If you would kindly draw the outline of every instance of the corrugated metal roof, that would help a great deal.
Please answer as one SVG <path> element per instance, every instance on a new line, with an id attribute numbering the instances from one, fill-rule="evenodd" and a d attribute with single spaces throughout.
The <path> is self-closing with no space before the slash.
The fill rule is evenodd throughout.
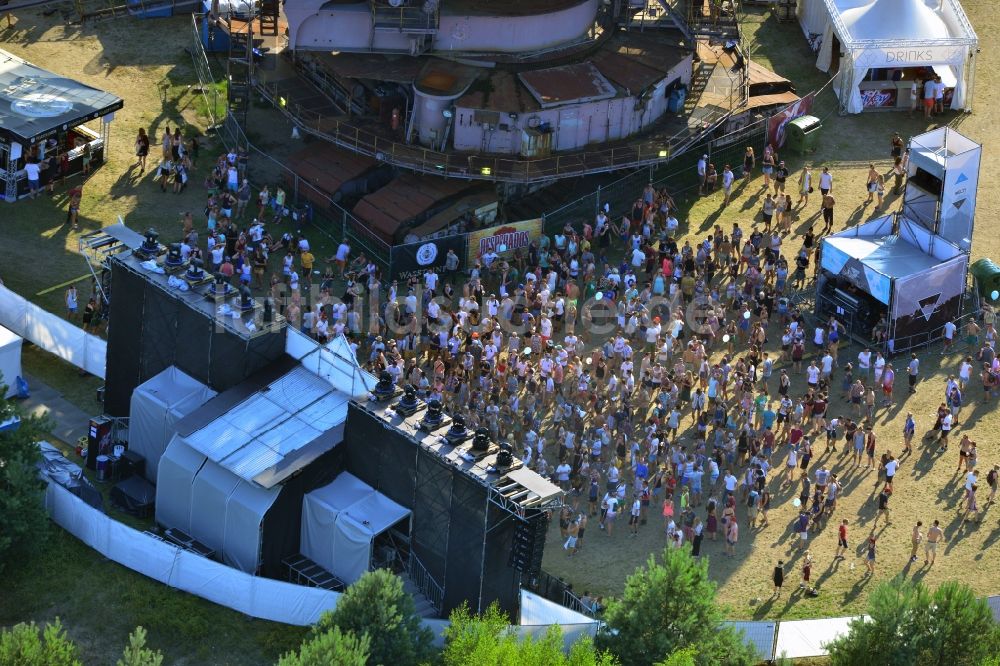
<path id="1" fill-rule="evenodd" d="M 544 69 L 522 72 L 517 76 L 544 109 L 568 103 L 594 101 L 612 98 L 618 93 L 615 88 L 590 61 Z"/>
<path id="2" fill-rule="evenodd" d="M 600 50 L 591 57 L 592 61 L 603 75 L 632 94 L 636 94 L 656 84 L 667 75 L 667 71 L 652 67 L 630 57 L 612 50 Z"/>
<path id="3" fill-rule="evenodd" d="M 302 366 L 298 366 L 266 385 L 185 438 L 187 444 L 242 479 L 255 482 L 269 489 L 342 440 L 342 429 L 334 439 L 327 435 L 346 421 L 349 396 L 336 390 L 331 384 Z"/>

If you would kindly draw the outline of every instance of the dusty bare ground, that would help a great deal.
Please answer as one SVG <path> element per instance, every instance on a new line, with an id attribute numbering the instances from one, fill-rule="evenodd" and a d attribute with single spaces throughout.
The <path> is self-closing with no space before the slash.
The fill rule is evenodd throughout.
<path id="1" fill-rule="evenodd" d="M 846 481 L 847 491 L 838 504 L 836 519 L 849 518 L 851 550 L 847 561 L 832 562 L 837 540 L 835 521 L 811 540 L 814 579 L 819 581 L 821 596 L 812 600 L 786 591 L 779 600 L 771 602 L 771 569 L 779 558 L 792 568 L 785 578 L 798 588 L 800 557 L 792 552 L 791 523 L 798 513 L 790 504 L 798 491 L 775 492 L 769 527 L 752 532 L 742 529 L 735 560 L 723 556 L 723 542 L 706 542 L 703 552 L 710 558 L 710 572 L 719 585 L 719 597 L 737 618 L 834 616 L 862 612 L 868 591 L 879 581 L 901 575 L 934 584 L 954 578 L 967 582 L 983 595 L 1000 594 L 1000 575 L 990 563 L 1000 552 L 1000 506 L 989 507 L 979 524 L 963 525 L 959 518 L 963 478 L 953 472 L 959 459 L 954 445 L 942 456 L 920 436 L 933 426 L 935 409 L 944 399 L 944 383 L 948 373 L 957 375 L 961 354 L 940 355 L 940 346 L 921 354 L 921 379 L 916 395 L 906 397 L 904 386 L 896 406 L 879 412 L 875 421 L 880 453 L 886 447 L 899 454 L 906 411 L 913 411 L 918 424 L 914 455 L 904 458 L 891 502 L 893 524 L 887 528 L 880 522 L 877 572 L 873 579 L 863 577 L 865 568 L 860 547 L 871 527 L 878 490 L 875 473 L 854 470 L 839 454 L 818 457 Z M 868 162 L 874 161 L 883 173 L 889 169 L 889 139 L 894 130 L 908 137 L 930 128 L 923 120 L 894 112 L 845 117 L 834 114 L 831 94 L 820 97 L 819 115 L 826 117 L 821 147 L 805 161 L 816 169 L 828 165 L 835 176 L 836 229 L 874 217 L 873 206 L 862 206 Z M 584 550 L 570 560 L 560 547 L 558 527 L 551 529 L 543 568 L 572 582 L 578 592 L 619 595 L 626 576 L 666 543 L 660 518 L 644 527 L 637 538 L 630 539 L 621 520 L 611 539 L 590 523 Z M 979 0 L 963 2 L 983 46 L 976 73 L 975 108 L 971 115 L 948 114 L 944 120 L 983 145 L 982 173 L 991 174 L 1000 162 L 1000 149 L 993 139 L 998 122 L 996 72 L 1000 58 L 990 46 L 999 36 L 995 5 Z M 755 46 L 754 57 L 795 81 L 801 94 L 812 88 L 817 72 L 798 26 L 758 15 L 751 17 L 750 34 Z M 735 220 L 746 226 L 760 207 L 764 184 L 758 176 L 723 210 L 721 194 L 696 202 L 688 218 L 691 238 L 700 236 L 718 222 L 727 230 Z M 1000 446 L 995 435 L 1000 424 L 994 403 L 982 405 L 982 389 L 974 386 L 968 392 L 955 442 L 965 433 L 978 442 L 981 486 L 991 465 L 1000 462 Z M 1000 195 L 986 175 L 979 189 L 972 261 L 984 256 L 1000 260 L 1000 240 L 994 222 L 1000 209 Z M 932 568 L 922 567 L 923 558 L 909 567 L 910 532 L 917 519 L 926 527 L 935 519 L 940 520 L 948 539 Z M 810 201 L 809 208 L 795 216 L 799 235 L 817 216 L 818 201 Z M 775 350 L 779 333 L 772 330 L 766 349 Z M 846 403 L 833 400 L 833 412 L 848 413 Z M 798 156 L 782 154 L 797 169 L 804 163 Z M 858 348 L 851 347 L 841 357 L 856 360 Z M 898 209 L 902 201 L 889 197 L 888 210 Z M 785 245 L 795 252 L 802 240 L 792 240 Z M 793 385 L 793 391 L 804 385 L 801 377 Z"/>

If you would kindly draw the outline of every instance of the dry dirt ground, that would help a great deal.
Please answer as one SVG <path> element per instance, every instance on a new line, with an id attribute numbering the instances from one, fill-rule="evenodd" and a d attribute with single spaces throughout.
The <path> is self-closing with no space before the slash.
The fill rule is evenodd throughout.
<path id="1" fill-rule="evenodd" d="M 873 579 L 863 579 L 863 562 L 854 550 L 867 533 L 873 513 L 875 474 L 849 470 L 841 460 L 825 458 L 848 484 L 836 515 L 851 520 L 852 551 L 846 562 L 831 564 L 836 538 L 828 528 L 811 543 L 822 594 L 814 600 L 786 593 L 778 602 L 768 602 L 770 569 L 780 557 L 795 566 L 799 561 L 790 552 L 791 492 L 776 492 L 770 527 L 752 533 L 742 532 L 735 560 L 723 557 L 721 543 L 704 545 L 721 600 L 731 606 L 733 617 L 805 617 L 859 612 L 873 583 L 901 574 L 935 584 L 950 577 L 965 580 L 983 594 L 1000 594 L 1000 576 L 990 563 L 1000 548 L 1000 508 L 990 508 L 978 525 L 964 526 L 957 520 L 961 486 L 953 473 L 957 455 L 954 450 L 940 458 L 918 438 L 932 423 L 932 411 L 942 399 L 944 376 L 957 371 L 958 354 L 941 357 L 936 349 L 923 353 L 922 380 L 915 396 L 901 398 L 894 408 L 879 411 L 875 426 L 881 445 L 899 451 L 904 412 L 913 411 L 918 421 L 917 453 L 904 459 L 892 501 L 893 525 L 880 530 L 878 569 Z M 133 137 L 141 125 L 156 137 L 165 125 L 206 126 L 189 85 L 197 84 L 185 47 L 190 43 L 190 19 L 108 21 L 83 27 L 66 25 L 59 12 L 50 17 L 26 11 L 11 29 L 0 23 L 2 47 L 37 64 L 117 94 L 127 102 L 113 124 L 109 162 L 88 179 L 81 214 L 84 230 L 99 228 L 121 215 L 136 229 L 154 225 L 171 235 L 183 210 L 201 211 L 204 194 L 198 176 L 183 195 L 163 194 L 152 184 L 150 172 L 141 175 L 131 166 Z M 7 284 L 27 295 L 86 272 L 76 253 L 77 236 L 60 224 L 65 214 L 66 199 L 59 195 L 0 208 L 0 219 L 19 222 L 4 226 L 0 254 L 0 273 Z M 819 151 L 806 159 L 815 166 L 829 165 L 836 176 L 837 227 L 868 219 L 872 206 L 862 207 L 864 174 L 869 160 L 888 169 L 888 140 L 893 129 L 912 136 L 928 125 L 896 113 L 841 117 L 834 113 L 830 92 L 817 105 L 826 125 Z M 999 123 L 996 82 L 1000 57 L 992 46 L 1000 37 L 996 7 L 990 0 L 968 0 L 964 3 L 984 47 L 977 66 L 974 114 L 945 118 L 984 146 L 973 257 L 1000 257 L 1000 245 L 995 222 L 1000 209 L 1000 196 L 990 176 L 1000 164 L 1000 150 L 993 139 Z M 544 568 L 573 582 L 576 588 L 610 596 L 621 592 L 626 575 L 665 544 L 659 520 L 652 520 L 635 539 L 628 539 L 621 523 L 611 539 L 591 525 L 583 552 L 569 560 L 558 546 L 558 532 L 551 533 Z M 778 24 L 768 13 L 756 12 L 747 20 L 755 57 L 798 83 L 802 93 L 823 80 L 811 65 L 813 58 L 796 24 Z M 734 203 L 722 210 L 720 194 L 695 202 L 689 213 L 689 232 L 696 236 L 716 222 L 728 228 L 733 220 L 747 224 L 759 205 L 760 177 L 739 191 Z M 981 393 L 973 387 L 956 439 L 965 431 L 979 443 L 980 470 L 1000 461 L 1000 444 L 994 435 L 1000 422 L 992 407 L 979 404 Z M 906 566 L 911 525 L 919 518 L 927 525 L 936 517 L 945 527 L 948 540 L 932 569 Z M 256 139 L 276 150 L 285 146 L 288 127 L 271 114 Z M 57 294 L 37 299 L 55 312 L 60 310 Z M 800 212 L 796 226 L 801 231 L 814 211 Z M 219 149 L 208 142 L 201 164 Z M 801 167 L 802 159 L 789 155 L 792 166 Z M 858 349 L 844 350 L 843 357 L 854 357 Z M 797 582 L 796 568 L 788 579 Z"/>
<path id="2" fill-rule="evenodd" d="M 915 395 L 907 397 L 903 388 L 894 407 L 878 410 L 875 427 L 880 452 L 886 448 L 900 454 L 905 413 L 912 411 L 918 423 L 914 454 L 903 458 L 891 503 L 893 525 L 879 524 L 877 572 L 867 579 L 860 547 L 871 528 L 879 486 L 874 473 L 856 470 L 838 454 L 817 457 L 811 469 L 821 462 L 838 474 L 847 488 L 837 507 L 836 519 L 849 518 L 851 550 L 846 561 L 833 561 L 837 540 L 835 522 L 812 538 L 813 578 L 822 589 L 819 598 L 805 598 L 796 591 L 771 602 L 771 569 L 779 558 L 786 561 L 786 580 L 798 584 L 801 559 L 790 549 L 794 544 L 791 524 L 798 512 L 790 505 L 799 489 L 776 492 L 778 483 L 770 484 L 775 500 L 768 527 L 751 531 L 742 529 L 735 559 L 724 557 L 723 542 L 704 542 L 712 576 L 719 584 L 719 599 L 730 606 L 733 618 L 788 618 L 844 615 L 862 612 L 868 591 L 878 582 L 899 575 L 932 584 L 951 579 L 964 580 L 984 595 L 1000 594 L 1000 575 L 991 563 L 1000 553 L 1000 506 L 984 511 L 981 524 L 962 524 L 959 515 L 964 479 L 954 472 L 959 457 L 954 445 L 942 456 L 920 436 L 933 426 L 935 410 L 943 399 L 946 375 L 957 374 L 962 354 L 939 355 L 940 346 L 921 353 L 921 380 Z M 819 97 L 818 114 L 824 117 L 825 128 L 818 152 L 803 159 L 785 152 L 783 156 L 796 170 L 809 163 L 816 171 L 828 165 L 835 176 L 836 229 L 874 217 L 873 205 L 862 206 L 868 162 L 874 162 L 883 174 L 890 168 L 889 139 L 893 130 L 909 137 L 931 127 L 921 119 L 894 112 L 843 117 L 834 114 L 831 92 Z M 988 177 L 1000 164 L 1000 148 L 995 140 L 997 123 L 997 51 L 989 46 L 999 37 L 995 5 L 979 0 L 963 2 L 983 46 L 976 73 L 975 109 L 971 115 L 948 114 L 943 120 L 984 145 L 972 258 L 1000 258 L 1000 244 L 995 221 L 1000 210 L 1000 196 Z M 590 523 L 584 550 L 570 560 L 562 550 L 557 525 L 550 530 L 543 568 L 573 583 L 577 592 L 619 595 L 627 575 L 666 544 L 660 518 L 644 526 L 637 538 L 629 538 L 622 520 L 610 538 Z M 753 57 L 796 82 L 800 94 L 812 89 L 818 73 L 798 26 L 778 23 L 757 13 L 749 18 L 751 35 L 756 37 Z M 693 240 L 718 223 L 728 230 L 734 220 L 746 227 L 760 207 L 764 184 L 758 175 L 723 210 L 721 193 L 694 202 L 689 213 L 689 235 Z M 965 433 L 978 443 L 980 478 L 1000 459 L 996 403 L 982 404 L 982 389 L 974 385 L 968 393 L 955 441 Z M 932 568 L 909 564 L 910 531 L 917 519 L 926 526 L 939 519 L 948 539 Z M 818 216 L 818 202 L 811 200 L 808 209 L 797 211 L 795 227 L 800 235 Z M 856 362 L 857 346 L 841 351 L 841 358 Z M 848 414 L 847 404 L 834 399 L 832 412 Z M 780 332 L 773 329 L 766 350 L 775 350 Z M 898 210 L 902 200 L 888 196 L 888 210 Z M 802 240 L 786 241 L 785 248 L 796 251 Z M 804 384 L 793 379 L 793 391 Z"/>

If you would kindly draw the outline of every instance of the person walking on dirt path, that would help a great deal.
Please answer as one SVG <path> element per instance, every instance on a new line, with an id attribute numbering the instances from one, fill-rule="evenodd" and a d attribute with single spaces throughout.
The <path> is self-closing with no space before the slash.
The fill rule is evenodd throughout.
<path id="1" fill-rule="evenodd" d="M 809 194 L 813 191 L 811 170 L 808 166 L 804 166 L 799 177 L 799 198 L 796 203 L 796 207 L 802 205 L 803 207 L 808 205 Z"/>
<path id="2" fill-rule="evenodd" d="M 139 128 L 135 143 L 135 154 L 137 158 L 137 164 L 140 168 L 139 174 L 144 173 L 146 166 L 146 162 L 149 151 L 150 143 L 149 139 L 144 128 Z"/>
<path id="3" fill-rule="evenodd" d="M 874 575 L 875 571 L 877 539 L 874 528 L 870 533 L 866 543 L 866 569 L 867 567 L 866 575 Z"/>
<path id="4" fill-rule="evenodd" d="M 772 576 L 772 581 L 774 586 L 773 597 L 780 597 L 784 580 L 784 560 L 779 560 L 773 569 Z"/>
<path id="5" fill-rule="evenodd" d="M 836 201 L 830 193 L 822 195 L 821 208 L 824 225 L 820 233 L 822 235 L 828 234 L 833 230 L 834 220 L 834 208 Z"/>
<path id="6" fill-rule="evenodd" d="M 781 160 L 774 174 L 774 192 L 777 196 L 779 193 L 784 194 L 785 190 L 785 184 L 790 171 L 785 167 L 785 162 Z"/>
<path id="7" fill-rule="evenodd" d="M 939 543 L 945 543 L 945 538 L 944 533 L 939 524 L 939 520 L 934 520 L 932 526 L 928 529 L 924 546 L 925 556 L 924 565 L 933 565 L 936 558 L 937 547 Z"/>
<path id="8" fill-rule="evenodd" d="M 835 553 L 834 560 L 841 560 L 845 559 L 845 554 L 849 548 L 848 539 L 848 527 L 849 521 L 844 518 L 838 528 L 838 545 Z"/>
<path id="9" fill-rule="evenodd" d="M 914 526 L 911 533 L 911 555 L 909 561 L 911 563 L 917 562 L 917 552 L 924 538 L 924 535 L 922 529 L 922 521 L 918 520 Z"/>

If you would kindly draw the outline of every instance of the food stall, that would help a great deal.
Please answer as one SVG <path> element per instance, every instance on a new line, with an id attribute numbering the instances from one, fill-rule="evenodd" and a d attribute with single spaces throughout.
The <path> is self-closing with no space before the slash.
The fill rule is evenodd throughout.
<path id="1" fill-rule="evenodd" d="M 53 174 L 59 174 L 59 156 L 64 153 L 70 158 L 66 176 L 80 173 L 84 159 L 89 157 L 91 168 L 103 162 L 110 126 L 115 111 L 123 107 L 123 101 L 118 97 L 37 67 L 0 49 L 0 190 L 0 196 L 10 203 L 28 194 L 28 184 L 24 169 L 26 160 L 52 158 L 55 168 L 41 175 L 43 185 Z M 85 126 L 97 119 L 94 127 Z"/>

